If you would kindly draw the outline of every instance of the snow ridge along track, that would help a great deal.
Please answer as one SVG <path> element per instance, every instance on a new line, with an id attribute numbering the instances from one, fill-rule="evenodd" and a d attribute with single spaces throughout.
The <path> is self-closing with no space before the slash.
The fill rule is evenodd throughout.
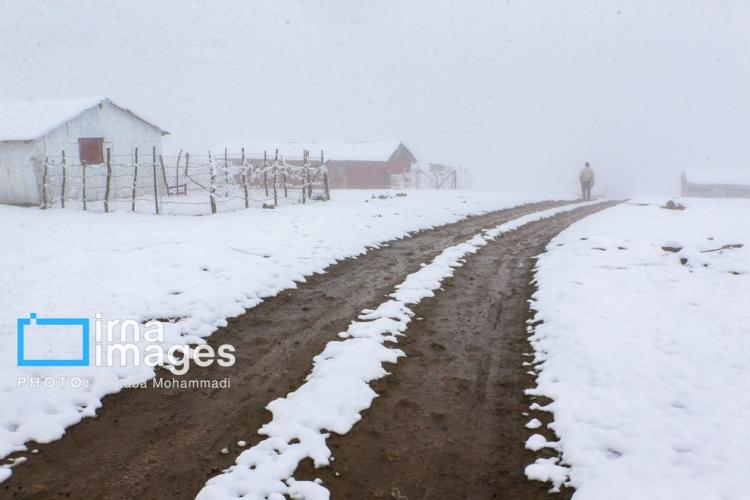
<path id="1" fill-rule="evenodd" d="M 272 401 L 267 407 L 273 414 L 273 419 L 258 432 L 269 437 L 239 455 L 235 464 L 222 474 L 211 479 L 197 496 L 198 500 L 212 500 L 235 498 L 283 500 L 285 494 L 310 500 L 329 499 L 329 491 L 317 481 L 297 481 L 292 477 L 302 459 L 311 458 L 316 466 L 328 466 L 332 453 L 326 444 L 327 430 L 344 435 L 361 419 L 360 413 L 369 407 L 377 394 L 369 387 L 369 382 L 387 375 L 382 363 L 387 362 L 395 363 L 404 353 L 398 349 L 387 347 L 386 342 L 396 342 L 406 329 L 414 313 L 410 308 L 425 298 L 434 296 L 434 291 L 465 262 L 464 258 L 474 253 L 500 235 L 517 229 L 525 225 L 597 203 L 588 202 L 535 212 L 483 231 L 465 242 L 446 248 L 429 264 L 407 277 L 386 300 L 375 309 L 362 311 L 358 321 L 352 322 L 347 331 L 339 334 L 344 340 L 329 342 L 321 354 L 315 357 L 313 369 L 302 386 L 285 397 Z"/>

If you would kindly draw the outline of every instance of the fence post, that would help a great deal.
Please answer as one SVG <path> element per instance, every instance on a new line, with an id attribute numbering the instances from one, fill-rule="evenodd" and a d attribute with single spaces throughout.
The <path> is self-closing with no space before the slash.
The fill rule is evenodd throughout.
<path id="1" fill-rule="evenodd" d="M 61 199 L 61 208 L 65 208 L 65 199 L 66 177 L 66 158 L 65 151 L 63 148 L 62 153 L 62 176 Z"/>
<path id="2" fill-rule="evenodd" d="M 158 198 L 157 175 L 156 152 L 156 148 L 154 145 L 152 148 L 153 179 L 154 197 L 155 210 L 155 214 L 159 214 Z"/>
<path id="3" fill-rule="evenodd" d="M 189 159 L 190 155 L 189 152 L 186 152 L 185 159 L 186 164 L 185 167 L 185 176 L 188 177 L 189 175 Z M 186 195 L 187 193 L 187 188 L 186 190 Z"/>
<path id="4" fill-rule="evenodd" d="M 85 162 L 81 161 L 82 173 L 82 192 L 83 210 L 85 211 L 87 210 L 86 187 L 86 166 Z"/>
<path id="5" fill-rule="evenodd" d="M 111 150 L 108 146 L 106 150 L 107 174 L 105 187 L 104 208 L 105 213 L 109 213 L 109 202 L 111 187 L 112 168 L 111 167 Z"/>
<path id="6" fill-rule="evenodd" d="M 278 203 L 277 202 L 277 182 L 278 160 L 278 149 L 276 149 L 275 158 L 273 168 L 273 189 L 274 207 L 276 207 Z"/>
<path id="7" fill-rule="evenodd" d="M 268 167 L 267 160 L 267 153 L 268 152 L 264 151 L 263 172 L 264 185 L 266 198 L 268 198 L 269 194 L 268 189 L 267 168 Z"/>
<path id="8" fill-rule="evenodd" d="M 209 190 L 210 199 L 211 213 L 215 214 L 217 211 L 216 203 L 214 194 L 215 192 L 215 163 L 209 150 L 210 181 L 210 192 Z"/>
<path id="9" fill-rule="evenodd" d="M 308 188 L 308 182 L 310 179 L 309 169 L 311 164 L 310 159 L 310 150 L 305 150 L 305 158 L 302 175 L 303 181 L 303 200 L 306 198 L 310 202 L 310 192 Z"/>
<path id="10" fill-rule="evenodd" d="M 282 156 L 282 181 L 284 194 L 284 198 L 288 198 L 287 176 L 288 166 L 284 158 Z"/>
<path id="11" fill-rule="evenodd" d="M 228 165 L 227 152 L 227 148 L 225 148 L 224 151 L 224 157 L 225 189 L 225 197 L 229 197 L 229 184 Z"/>
<path id="12" fill-rule="evenodd" d="M 180 161 L 182 154 L 182 149 L 181 149 L 178 154 L 178 155 L 176 163 L 176 171 L 175 186 L 179 186 L 179 167 Z"/>
<path id="13" fill-rule="evenodd" d="M 46 209 L 48 205 L 47 185 L 48 169 L 48 158 L 49 157 L 45 156 L 43 173 L 42 186 L 42 198 L 43 196 L 42 205 L 42 209 Z"/>
<path id="14" fill-rule="evenodd" d="M 301 174 L 302 180 L 302 204 L 304 205 L 306 201 L 305 194 L 307 192 L 305 188 L 305 170 L 307 163 L 307 150 L 303 148 L 302 153 L 302 170 Z"/>
<path id="15" fill-rule="evenodd" d="M 162 173 L 162 175 L 165 185 L 167 192 L 167 196 L 170 196 L 168 182 L 166 174 L 166 171 L 163 159 L 163 156 L 160 152 L 159 157 L 159 161 Z"/>
<path id="16" fill-rule="evenodd" d="M 308 167 L 306 168 L 306 172 L 307 180 L 306 178 L 308 193 L 308 199 L 312 199 L 312 188 L 313 190 L 312 181 L 312 172 L 310 168 L 309 168 L 311 164 L 310 164 L 308 160 Z M 308 157 L 310 153 L 310 151 L 309 150 L 308 153 Z"/>
<path id="17" fill-rule="evenodd" d="M 330 191 L 328 173 L 326 162 L 324 160 L 324 152 L 325 151 L 321 150 L 321 168 L 323 176 L 324 192 L 324 197 L 326 201 L 330 201 Z"/>
<path id="18" fill-rule="evenodd" d="M 249 201 L 247 183 L 246 169 L 245 160 L 245 150 L 243 146 L 241 153 L 241 159 L 242 177 L 241 177 L 244 194 L 245 208 L 249 208 Z"/>
<path id="19" fill-rule="evenodd" d="M 134 173 L 132 189 L 131 207 L 131 211 L 135 213 L 135 209 L 137 186 L 138 164 L 138 155 L 139 151 L 137 146 L 134 151 Z"/>

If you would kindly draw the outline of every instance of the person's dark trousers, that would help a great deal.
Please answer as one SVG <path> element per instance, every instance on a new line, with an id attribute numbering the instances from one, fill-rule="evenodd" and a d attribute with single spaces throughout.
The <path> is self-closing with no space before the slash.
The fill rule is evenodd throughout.
<path id="1" fill-rule="evenodd" d="M 582 192 L 582 196 L 584 201 L 590 201 L 591 199 L 591 182 L 589 181 L 582 181 L 581 184 Z"/>

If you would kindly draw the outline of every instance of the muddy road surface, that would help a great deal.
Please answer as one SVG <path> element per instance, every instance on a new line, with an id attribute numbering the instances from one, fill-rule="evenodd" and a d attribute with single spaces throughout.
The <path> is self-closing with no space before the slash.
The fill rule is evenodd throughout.
<path id="1" fill-rule="evenodd" d="M 538 412 L 525 417 L 530 402 L 524 395 L 524 389 L 532 387 L 534 378 L 522 364 L 530 359 L 523 354 L 532 352 L 526 333 L 533 266 L 551 238 L 580 218 L 610 206 L 602 204 L 565 213 L 546 220 L 532 223 L 498 238 L 467 259 L 467 263 L 443 284 L 443 290 L 414 308 L 415 317 L 424 319 L 412 322 L 398 346 L 407 356 L 388 368 L 392 374 L 370 385 L 380 395 L 349 434 L 328 439 L 335 461 L 327 469 L 313 470 L 308 462 L 296 479 L 322 478 L 333 499 L 380 498 L 404 500 L 446 499 L 561 500 L 570 496 L 570 490 L 552 498 L 547 492 L 549 485 L 527 480 L 523 471 L 537 456 L 524 449 L 524 441 L 533 433 L 545 434 L 545 429 L 527 430 L 524 426 L 532 416 L 549 423 L 549 415 Z"/>
<path id="2" fill-rule="evenodd" d="M 97 418 L 85 420 L 69 429 L 63 438 L 51 444 L 28 444 L 41 451 L 16 468 L 12 477 L 0 485 L 0 498 L 151 499 L 193 499 L 207 479 L 232 464 L 242 449 L 235 444 L 242 439 L 252 446 L 261 439 L 255 432 L 271 417 L 264 406 L 301 385 L 314 357 L 365 308 L 375 308 L 395 286 L 446 247 L 466 240 L 481 230 L 563 202 L 545 202 L 494 212 L 416 234 L 331 266 L 325 274 L 314 275 L 296 289 L 285 291 L 234 319 L 209 339 L 210 345 L 233 344 L 238 352 L 234 367 L 193 368 L 183 379 L 231 379 L 230 389 L 129 389 L 105 398 Z M 525 406 L 522 390 L 530 384 L 522 366 L 522 352 L 528 351 L 524 323 L 528 314 L 529 280 L 534 257 L 540 253 L 550 238 L 579 218 L 605 207 L 601 204 L 531 224 L 494 241 L 470 258 L 436 297 L 423 302 L 416 311 L 425 320 L 412 322 L 401 346 L 409 356 L 390 368 L 392 375 L 374 385 L 380 396 L 349 435 L 331 437 L 335 461 L 330 469 L 313 471 L 304 463 L 297 477 L 322 477 L 335 499 L 384 498 L 473 498 L 534 498 L 546 488 L 526 481 L 521 472 L 532 457 L 523 451 Z M 178 378 L 161 369 L 158 375 L 166 379 Z M 228 446 L 226 456 L 218 451 Z"/>

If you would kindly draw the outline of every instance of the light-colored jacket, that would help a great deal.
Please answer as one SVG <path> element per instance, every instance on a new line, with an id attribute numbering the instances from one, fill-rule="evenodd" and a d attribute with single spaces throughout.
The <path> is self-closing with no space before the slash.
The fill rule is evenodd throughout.
<path id="1" fill-rule="evenodd" d="M 595 176 L 593 170 L 589 167 L 584 167 L 581 171 L 579 175 L 579 178 L 580 182 L 589 182 L 593 185 L 595 180 Z"/>

